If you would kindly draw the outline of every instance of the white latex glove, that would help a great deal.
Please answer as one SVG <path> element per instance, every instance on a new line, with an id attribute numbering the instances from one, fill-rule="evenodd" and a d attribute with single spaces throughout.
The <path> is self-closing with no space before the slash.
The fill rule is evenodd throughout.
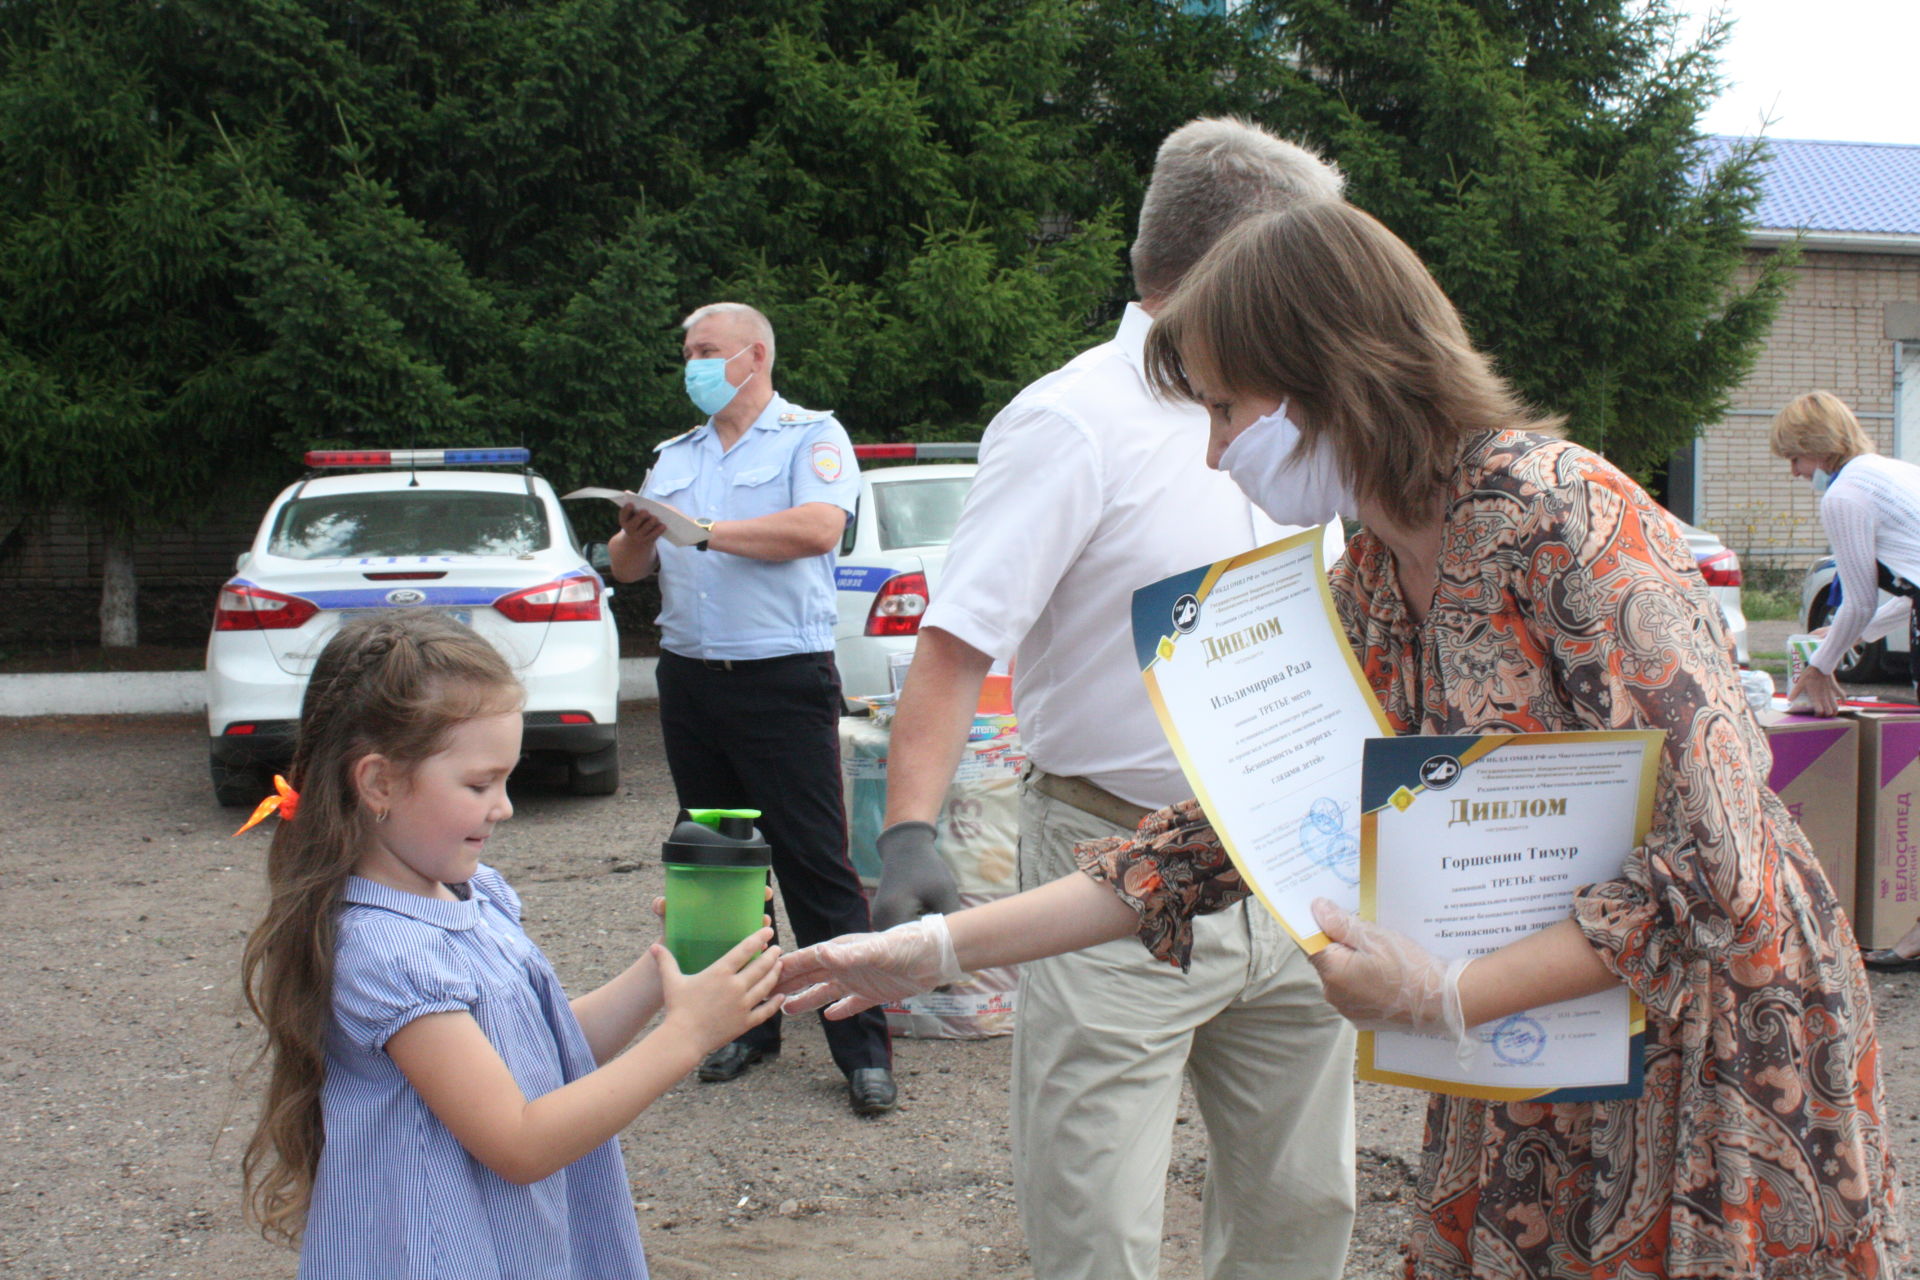
<path id="1" fill-rule="evenodd" d="M 790 994 L 782 1007 L 787 1014 L 805 1013 L 829 1005 L 824 1016 L 837 1021 L 870 1008 L 957 982 L 964 978 L 944 915 L 930 914 L 881 932 L 849 934 L 796 951 L 783 959 L 779 990 Z"/>
<path id="2" fill-rule="evenodd" d="M 1472 1056 L 1476 1042 L 1468 1037 L 1460 998 L 1460 979 L 1471 958 L 1442 961 L 1404 935 L 1380 925 L 1358 919 L 1322 897 L 1311 904 L 1315 920 L 1332 941 L 1311 960 L 1321 978 L 1326 998 L 1339 1012 L 1364 1030 L 1408 1030 L 1444 1034 L 1451 1038 L 1462 1061 Z"/>

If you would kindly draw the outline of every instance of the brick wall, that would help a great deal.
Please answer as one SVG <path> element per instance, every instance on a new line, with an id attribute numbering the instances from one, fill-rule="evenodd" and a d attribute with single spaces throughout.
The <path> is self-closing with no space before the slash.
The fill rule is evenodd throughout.
<path id="1" fill-rule="evenodd" d="M 1751 374 L 1733 394 L 1729 416 L 1706 429 L 1698 445 L 1698 505 L 1693 523 L 1712 531 L 1750 563 L 1800 568 L 1828 550 L 1810 486 L 1791 477 L 1785 462 L 1772 456 L 1766 445 L 1771 416 L 1793 397 L 1813 389 L 1831 390 L 1850 404 L 1882 451 L 1891 451 L 1895 347 L 1883 336 L 1886 303 L 1920 301 L 1920 257 L 1885 254 L 1809 252 L 1802 255 L 1790 294 L 1784 299 L 1763 352 Z"/>

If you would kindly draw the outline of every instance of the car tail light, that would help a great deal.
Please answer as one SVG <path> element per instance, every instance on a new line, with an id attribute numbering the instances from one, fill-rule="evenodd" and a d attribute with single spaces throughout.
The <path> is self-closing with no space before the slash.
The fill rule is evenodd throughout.
<path id="1" fill-rule="evenodd" d="M 249 736 L 255 734 L 257 726 L 253 723 L 241 722 L 229 724 L 223 731 L 223 736 Z"/>
<path id="2" fill-rule="evenodd" d="M 511 621 L 535 623 L 574 621 L 598 621 L 601 616 L 601 586 L 593 577 L 580 576 L 561 579 L 511 593 L 494 601 L 493 608 Z"/>
<path id="3" fill-rule="evenodd" d="M 864 634 L 871 636 L 916 636 L 929 601 L 927 581 L 923 572 L 909 572 L 896 575 L 882 584 L 871 607 Z"/>
<path id="4" fill-rule="evenodd" d="M 585 725 L 595 723 L 593 715 L 582 712 L 560 712 L 558 718 L 560 723 L 566 725 Z"/>
<path id="5" fill-rule="evenodd" d="M 863 460 L 911 460 L 922 461 L 945 460 L 976 460 L 980 445 L 968 443 L 931 443 L 927 444 L 858 444 L 853 447 L 856 458 Z"/>
<path id="6" fill-rule="evenodd" d="M 302 626 L 319 612 L 318 607 L 307 600 L 274 592 L 247 583 L 227 583 L 221 590 L 217 599 L 214 626 L 215 631 L 232 631 L 293 629 Z"/>
<path id="7" fill-rule="evenodd" d="M 1697 564 L 1708 586 L 1719 587 L 1740 587 L 1743 583 L 1742 569 L 1736 553 L 1728 549 L 1700 559 Z"/>

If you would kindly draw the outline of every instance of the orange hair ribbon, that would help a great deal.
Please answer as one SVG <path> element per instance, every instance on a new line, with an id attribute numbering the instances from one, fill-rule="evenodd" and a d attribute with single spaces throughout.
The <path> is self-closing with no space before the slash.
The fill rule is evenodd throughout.
<path id="1" fill-rule="evenodd" d="M 290 821 L 295 819 L 299 800 L 299 793 L 291 787 L 284 776 L 276 774 L 272 779 L 277 793 L 262 800 L 244 825 L 235 832 L 235 836 L 242 834 L 261 822 L 277 810 L 282 821 Z"/>

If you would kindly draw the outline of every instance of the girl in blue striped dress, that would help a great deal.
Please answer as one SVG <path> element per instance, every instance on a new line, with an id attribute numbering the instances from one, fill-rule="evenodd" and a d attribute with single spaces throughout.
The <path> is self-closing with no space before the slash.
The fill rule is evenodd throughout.
<path id="1" fill-rule="evenodd" d="M 546 958 L 521 929 L 518 896 L 480 857 L 494 826 L 512 815 L 504 784 L 519 755 L 522 689 L 501 656 L 473 631 L 435 615 L 396 613 L 347 624 L 324 648 L 305 695 L 298 744 L 268 860 L 269 908 L 244 950 L 243 977 L 249 1001 L 267 1031 L 271 1082 L 243 1166 L 249 1211 L 266 1235 L 300 1245 L 299 1276 L 335 1280 L 644 1280 L 646 1269 L 617 1133 L 704 1057 L 773 1013 L 779 954 L 764 929 L 704 972 L 684 976 L 659 944 L 603 987 L 569 1001 Z M 634 1037 L 664 1008 L 659 1026 L 634 1044 Z"/>

